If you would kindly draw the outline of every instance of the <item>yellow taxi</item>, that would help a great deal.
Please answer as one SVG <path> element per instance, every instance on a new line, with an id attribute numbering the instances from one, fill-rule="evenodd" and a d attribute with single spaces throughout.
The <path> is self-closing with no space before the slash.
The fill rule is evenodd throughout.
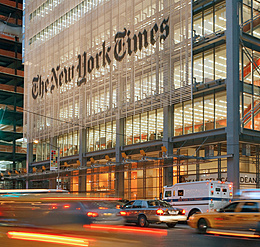
<path id="1" fill-rule="evenodd" d="M 189 218 L 188 223 L 192 228 L 196 228 L 200 233 L 206 233 L 208 228 L 218 229 L 239 230 L 247 230 L 259 232 L 260 230 L 260 200 L 242 200 L 238 201 L 235 201 L 231 203 L 223 208 L 215 212 L 196 214 L 193 215 Z"/>

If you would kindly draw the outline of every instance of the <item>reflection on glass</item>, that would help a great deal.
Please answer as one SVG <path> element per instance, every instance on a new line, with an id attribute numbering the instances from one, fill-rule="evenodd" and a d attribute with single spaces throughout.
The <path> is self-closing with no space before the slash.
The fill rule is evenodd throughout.
<path id="1" fill-rule="evenodd" d="M 213 53 L 213 49 L 210 49 L 204 52 L 204 83 L 206 83 L 214 80 L 214 62 Z"/>
<path id="2" fill-rule="evenodd" d="M 222 31 L 226 29 L 226 4 L 224 3 L 222 3 L 215 6 L 215 31 Z"/>
<path id="3" fill-rule="evenodd" d="M 148 128 L 149 137 L 148 140 L 155 140 L 156 138 L 156 117 L 155 110 L 149 112 Z"/>
<path id="4" fill-rule="evenodd" d="M 205 130 L 209 130 L 214 129 L 214 95 L 204 96 L 204 116 Z"/>
<path id="5" fill-rule="evenodd" d="M 190 101 L 186 102 L 184 102 L 184 134 L 187 134 L 192 133 L 193 130 L 192 125 L 193 119 L 193 115 L 192 102 Z"/>
<path id="6" fill-rule="evenodd" d="M 213 33 L 213 10 L 214 9 L 210 8 L 204 11 L 204 36 Z"/>
<path id="7" fill-rule="evenodd" d="M 133 118 L 133 133 L 134 143 L 139 143 L 140 141 L 140 115 L 135 115 Z"/>
<path id="8" fill-rule="evenodd" d="M 254 96 L 254 129 L 259 131 L 260 129 L 260 97 Z"/>
<path id="9" fill-rule="evenodd" d="M 132 115 L 131 117 L 127 117 L 126 120 L 126 145 L 134 144 L 133 143 L 133 135 L 132 120 Z"/>
<path id="10" fill-rule="evenodd" d="M 174 105 L 174 135 L 176 136 L 183 135 L 183 116 L 182 103 L 181 103 Z"/>
<path id="11" fill-rule="evenodd" d="M 148 136 L 147 135 L 148 130 L 147 129 L 147 113 L 142 113 L 141 116 L 141 142 L 143 142 L 147 141 L 148 137 L 147 139 Z"/>
<path id="12" fill-rule="evenodd" d="M 216 128 L 219 128 L 226 127 L 226 122 L 227 108 L 226 103 L 227 105 L 226 98 L 226 93 L 224 92 L 219 92 L 221 93 L 216 93 L 215 98 L 215 116 Z"/>
<path id="13" fill-rule="evenodd" d="M 251 112 L 252 108 L 252 96 L 247 94 L 244 94 L 244 116 L 243 120 L 244 128 L 251 129 L 252 129 L 252 110 Z"/>

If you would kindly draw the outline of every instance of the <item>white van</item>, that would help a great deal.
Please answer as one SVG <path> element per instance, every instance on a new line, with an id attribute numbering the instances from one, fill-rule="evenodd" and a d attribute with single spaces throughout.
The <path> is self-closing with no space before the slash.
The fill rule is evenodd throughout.
<path id="1" fill-rule="evenodd" d="M 198 181 L 196 182 L 178 183 L 172 186 L 165 186 L 164 189 L 163 199 L 171 204 L 172 206 L 181 208 L 185 210 L 185 213 L 188 218 L 195 213 L 201 213 L 213 211 L 223 207 L 230 202 L 233 196 L 233 187 L 232 183 L 228 182 L 214 181 Z"/>

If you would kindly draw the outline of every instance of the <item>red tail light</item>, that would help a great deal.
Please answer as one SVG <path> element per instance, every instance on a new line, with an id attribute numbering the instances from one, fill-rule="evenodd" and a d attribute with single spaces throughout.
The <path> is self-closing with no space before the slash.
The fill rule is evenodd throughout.
<path id="1" fill-rule="evenodd" d="M 63 208 L 66 209 L 70 208 L 70 205 L 64 205 Z"/>
<path id="2" fill-rule="evenodd" d="M 157 215 L 163 215 L 164 213 L 165 212 L 161 209 L 158 209 L 156 212 Z"/>
<path id="3" fill-rule="evenodd" d="M 183 215 L 185 215 L 185 211 L 186 212 L 183 208 L 183 210 L 181 210 L 180 214 Z"/>
<path id="4" fill-rule="evenodd" d="M 120 215 L 122 216 L 126 216 L 128 214 L 124 211 L 120 211 Z"/>
<path id="5" fill-rule="evenodd" d="M 87 215 L 89 217 L 98 217 L 98 213 L 94 212 L 88 212 Z"/>

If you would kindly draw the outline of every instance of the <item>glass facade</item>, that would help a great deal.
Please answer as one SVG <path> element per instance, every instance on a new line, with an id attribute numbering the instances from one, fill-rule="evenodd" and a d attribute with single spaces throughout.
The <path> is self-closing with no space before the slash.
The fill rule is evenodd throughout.
<path id="1" fill-rule="evenodd" d="M 226 127 L 227 115 L 227 110 L 226 92 L 224 91 L 222 92 L 216 92 L 215 94 L 205 95 L 203 97 L 195 98 L 194 100 L 181 103 L 174 105 L 174 135 L 177 136 L 181 135 L 209 130 Z"/>
<path id="2" fill-rule="evenodd" d="M 226 6 L 225 1 L 213 1 L 195 11 L 193 27 L 195 38 L 200 40 L 201 47 L 194 46 L 193 61 L 193 73 L 194 91 L 192 97 L 188 97 L 184 100 L 176 100 L 174 96 L 182 90 L 184 83 L 184 70 L 183 63 L 178 56 L 174 55 L 163 61 L 163 53 L 168 44 L 159 44 L 155 46 L 150 46 L 141 51 L 137 51 L 134 57 L 130 58 L 129 53 L 124 64 L 111 61 L 111 70 L 107 66 L 86 77 L 87 81 L 82 90 L 72 82 L 59 89 L 62 94 L 57 115 L 63 121 L 73 120 L 87 131 L 82 138 L 82 142 L 86 142 L 86 149 L 82 153 L 92 152 L 83 157 L 87 161 L 83 165 L 84 171 L 74 171 L 62 179 L 64 186 L 74 192 L 80 191 L 80 176 L 84 176 L 86 180 L 82 179 L 88 195 L 116 195 L 117 173 L 122 173 L 124 187 L 123 191 L 125 199 L 158 198 L 163 189 L 166 167 L 172 166 L 173 183 L 212 180 L 227 181 L 227 157 L 217 158 L 222 155 L 227 155 L 227 143 L 225 137 L 219 137 L 220 141 L 215 140 L 211 143 L 189 144 L 177 143 L 186 135 L 197 133 L 198 138 L 204 139 L 198 134 L 205 131 L 212 132 L 217 129 L 219 134 L 227 125 L 227 95 L 225 81 L 227 76 L 226 49 L 225 38 L 207 44 L 207 39 L 212 39 L 225 35 L 226 25 Z M 260 131 L 260 75 L 245 51 L 241 46 L 240 69 L 240 82 L 242 90 L 240 103 L 241 123 L 245 129 Z M 260 146 L 256 144 L 240 142 L 240 178 L 241 188 L 257 187 L 257 177 L 259 173 L 259 154 Z M 260 37 L 259 25 L 260 21 L 259 13 L 260 5 L 258 0 L 243 1 L 241 17 L 243 31 Z M 70 26 L 75 15 L 83 18 L 85 0 L 43 30 L 43 34 L 37 33 L 34 41 L 45 35 L 45 29 L 50 33 L 41 42 L 45 42 L 60 33 Z M 186 159 L 175 158 L 169 163 L 162 159 L 161 147 L 163 143 L 164 127 L 168 128 L 163 109 L 166 105 L 172 109 L 171 130 L 172 136 L 166 137 L 174 142 L 173 154 L 190 157 Z M 102 22 L 100 26 L 102 31 L 98 31 L 98 25 L 93 26 L 93 33 L 89 31 L 84 33 L 87 37 L 90 33 L 95 38 L 83 44 L 89 48 L 101 46 L 103 40 L 110 38 L 120 29 L 117 23 L 118 18 L 114 17 L 109 26 Z M 57 138 L 57 144 L 61 149 L 61 157 L 79 154 L 79 131 L 69 131 L 65 134 L 59 134 Z M 154 5 L 162 10 L 164 1 L 153 1 L 144 1 L 137 5 L 134 12 L 136 25 L 154 14 Z M 121 148 L 128 157 L 121 170 L 117 166 L 115 153 L 109 154 L 113 161 L 108 165 L 105 156 L 106 149 L 115 149 L 108 152 L 117 152 L 117 135 L 124 135 L 124 142 Z M 37 144 L 37 161 L 48 160 L 50 151 L 49 139 Z M 73 58 L 82 47 L 79 40 L 75 40 L 76 49 L 71 52 L 69 46 L 70 42 L 67 39 L 61 61 L 66 61 Z M 178 22 L 174 27 L 174 36 L 171 41 L 177 48 L 182 41 L 183 31 Z M 258 67 L 260 64 L 260 53 L 247 48 L 249 54 Z M 147 147 L 146 154 L 150 159 L 145 161 L 138 152 L 145 146 L 145 142 L 149 142 Z M 37 125 L 43 130 L 51 124 L 50 120 L 38 121 Z M 173 99 L 171 105 L 167 100 L 168 88 L 174 92 Z M 200 159 L 195 157 L 216 157 L 211 159 Z M 94 163 L 91 159 L 88 155 L 93 155 Z M 46 112 L 51 113 L 51 106 Z M 175 144 L 182 146 L 175 149 Z M 57 29 L 54 33 L 50 27 Z M 57 124 L 61 128 L 63 124 Z M 128 6 L 127 1 L 124 6 Z M 70 65 L 74 63 L 70 60 Z M 178 138 L 171 137 L 183 136 Z"/>
<path id="3" fill-rule="evenodd" d="M 86 147 L 87 152 L 90 152 L 105 149 L 114 148 L 116 144 L 116 121 L 112 121 L 114 122 L 110 122 L 92 127 L 87 128 L 86 132 L 86 141 L 87 149 Z"/>
<path id="4" fill-rule="evenodd" d="M 34 144 L 36 147 L 36 160 L 37 162 L 47 160 L 51 159 L 50 158 L 50 149 L 57 150 L 57 147 L 61 148 L 60 149 L 60 157 L 64 157 L 73 155 L 77 155 L 79 152 L 79 135 L 78 131 L 74 131 L 74 132 L 67 133 L 57 137 L 57 144 L 55 145 L 50 145 L 50 141 L 48 140 L 44 141 L 40 141 L 36 144 Z"/>
<path id="5" fill-rule="evenodd" d="M 162 172 L 163 168 L 160 166 L 160 162 L 148 163 L 133 163 L 126 165 L 124 171 L 124 198 L 135 199 L 143 199 L 141 198 L 151 199 L 158 198 L 160 193 L 162 190 L 163 179 Z"/>
<path id="6" fill-rule="evenodd" d="M 214 80 L 221 79 L 225 79 L 226 77 L 226 46 L 224 45 L 220 45 L 200 53 L 194 55 L 194 63 L 193 61 L 194 66 L 193 70 L 194 74 L 194 81 L 197 83 L 206 83 Z"/>
<path id="7" fill-rule="evenodd" d="M 260 80 L 259 67 L 258 69 L 255 67 L 260 65 L 260 53 L 256 51 L 247 48 L 246 51 L 242 49 L 242 56 L 243 66 L 240 66 L 240 78 L 243 82 L 243 90 L 242 113 L 243 113 L 242 122 L 243 127 L 247 129 L 253 129 L 259 131 L 260 129 L 260 110 L 259 112 L 260 106 L 260 100 L 259 102 L 260 94 Z M 252 64 L 250 58 L 254 59 L 255 64 Z"/>
<path id="8" fill-rule="evenodd" d="M 259 23 L 260 18 L 259 13 L 260 15 L 260 3 L 258 0 L 254 0 L 246 1 L 248 0 L 243 0 L 242 11 L 242 15 L 241 22 L 243 27 L 243 31 L 251 34 L 259 38 L 260 38 L 260 21 Z"/>
<path id="9" fill-rule="evenodd" d="M 202 11 L 197 14 L 194 15 L 194 20 L 193 29 L 196 35 L 205 36 L 209 35 L 215 32 L 222 31 L 226 29 L 226 10 L 225 6 L 226 6 L 225 2 L 224 2 L 217 4 L 212 7 L 203 9 Z"/>
<path id="10" fill-rule="evenodd" d="M 148 141 L 159 140 L 163 138 L 163 109 L 157 109 L 159 110 L 155 110 L 140 114 L 125 118 L 125 145 L 127 145 Z"/>
<path id="11" fill-rule="evenodd" d="M 115 168 L 116 167 L 113 166 L 109 167 L 104 167 L 89 169 L 87 170 L 86 179 L 86 193 L 91 193 L 91 195 L 93 195 L 97 194 L 101 196 L 104 196 L 108 194 L 114 194 L 115 192 Z"/>

